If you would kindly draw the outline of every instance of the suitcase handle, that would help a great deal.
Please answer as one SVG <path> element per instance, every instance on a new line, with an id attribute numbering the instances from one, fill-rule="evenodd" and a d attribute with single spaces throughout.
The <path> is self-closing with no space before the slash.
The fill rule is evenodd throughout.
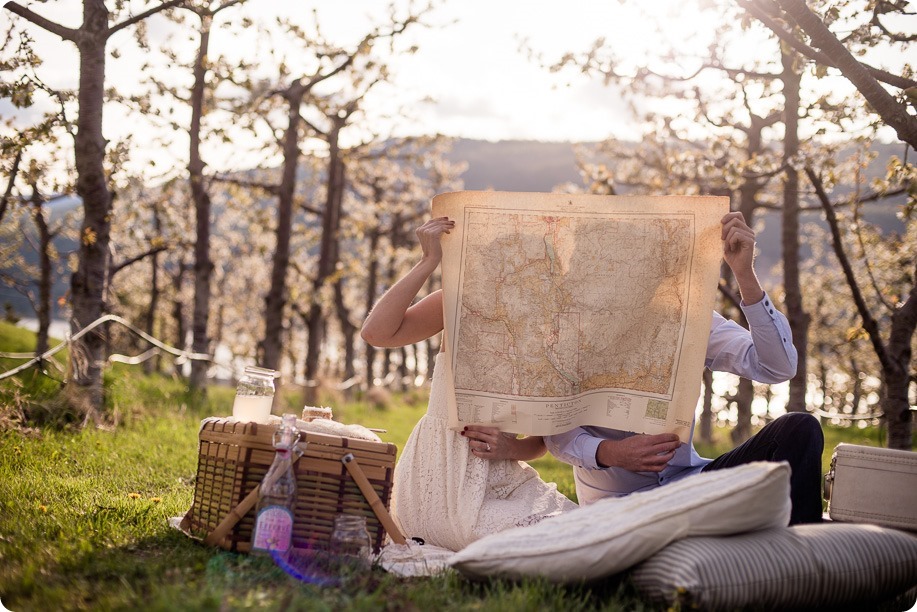
<path id="1" fill-rule="evenodd" d="M 830 502 L 835 472 L 837 457 L 836 453 L 833 454 L 828 472 L 824 476 L 823 489 L 824 493 L 823 496 L 825 500 Z"/>

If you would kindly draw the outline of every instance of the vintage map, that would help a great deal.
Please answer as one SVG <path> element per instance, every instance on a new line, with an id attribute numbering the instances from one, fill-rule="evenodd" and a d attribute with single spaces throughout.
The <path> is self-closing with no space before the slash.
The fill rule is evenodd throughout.
<path id="1" fill-rule="evenodd" d="M 517 433 L 545 435 L 588 424 L 649 433 L 672 431 L 687 439 L 697 400 L 721 257 L 720 218 L 729 210 L 727 197 L 637 197 L 485 192 L 458 192 L 435 197 L 433 215 L 454 218 L 457 228 L 444 238 L 443 281 L 447 356 L 451 425 L 486 424 Z"/>

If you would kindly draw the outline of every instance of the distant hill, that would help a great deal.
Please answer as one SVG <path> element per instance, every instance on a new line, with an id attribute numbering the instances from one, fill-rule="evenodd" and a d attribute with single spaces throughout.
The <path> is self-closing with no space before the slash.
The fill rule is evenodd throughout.
<path id="1" fill-rule="evenodd" d="M 49 212 L 47 219 L 49 226 L 54 230 L 64 218 L 70 215 L 68 222 L 79 228 L 82 202 L 79 197 L 66 195 L 53 198 L 44 205 Z M 32 318 L 36 316 L 28 299 L 16 290 L 0 282 L 0 311 L 5 310 L 5 306 L 8 302 L 19 317 Z M 11 212 L 4 218 L 3 223 L 17 223 L 23 233 L 34 240 L 37 235 L 37 231 L 31 218 L 30 210 L 24 207 Z M 65 295 L 69 289 L 70 279 L 69 274 L 57 275 L 54 280 L 52 288 L 52 318 L 60 318 L 59 308 L 56 302 L 58 298 Z M 62 258 L 79 248 L 76 241 L 58 236 L 53 242 Z M 20 252 L 27 263 L 37 265 L 39 254 L 29 246 L 25 246 Z"/>
<path id="2" fill-rule="evenodd" d="M 583 184 L 575 162 L 575 144 L 531 141 L 487 141 L 458 139 L 447 157 L 454 162 L 464 161 L 469 165 L 462 177 L 466 190 L 485 190 L 547 192 L 564 183 Z M 759 257 L 757 266 L 760 274 L 771 283 L 771 271 L 781 257 L 779 214 L 774 212 L 759 215 L 765 226 L 758 236 Z M 867 220 L 880 226 L 887 231 L 901 231 L 904 225 L 895 215 L 903 197 L 896 201 L 870 205 L 865 208 Z M 9 302 L 20 316 L 33 318 L 34 314 L 26 298 L 8 287 L 0 285 L 0 307 Z M 884 172 L 885 162 L 891 155 L 902 155 L 902 146 L 897 145 L 875 145 L 879 155 L 870 172 L 874 176 Z M 48 204 L 53 219 L 58 219 L 66 212 L 75 210 L 79 212 L 80 200 L 75 197 L 61 197 Z M 69 290 L 69 275 L 55 279 L 53 294 L 55 300 Z M 818 212 L 802 214 L 802 223 L 817 222 L 824 224 Z M 74 249 L 75 244 L 62 242 L 56 245 L 63 254 Z M 36 254 L 25 252 L 30 261 L 35 261 Z M 32 228 L 31 221 L 25 218 L 23 227 Z M 55 317 L 61 317 L 55 302 Z"/>
<path id="3" fill-rule="evenodd" d="M 570 143 L 557 143 L 530 141 L 502 141 L 494 142 L 462 139 L 456 141 L 448 157 L 453 162 L 463 161 L 468 163 L 468 168 L 462 176 L 466 190 L 482 190 L 550 192 L 555 186 L 568 182 L 582 183 L 575 161 L 574 145 Z"/>

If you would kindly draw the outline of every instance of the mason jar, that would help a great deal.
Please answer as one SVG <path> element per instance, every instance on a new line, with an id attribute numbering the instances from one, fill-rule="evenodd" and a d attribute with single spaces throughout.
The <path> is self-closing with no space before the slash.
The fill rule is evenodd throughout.
<path id="1" fill-rule="evenodd" d="M 248 366 L 239 380 L 233 406 L 232 417 L 240 421 L 263 424 L 268 422 L 271 412 L 275 392 L 274 379 L 277 374 L 274 370 L 252 366 Z"/>
<path id="2" fill-rule="evenodd" d="M 342 563 L 349 564 L 362 569 L 369 569 L 372 558 L 372 543 L 367 528 L 366 518 L 362 516 L 343 514 L 338 514 L 335 518 L 333 531 L 330 543 L 330 550 Z"/>

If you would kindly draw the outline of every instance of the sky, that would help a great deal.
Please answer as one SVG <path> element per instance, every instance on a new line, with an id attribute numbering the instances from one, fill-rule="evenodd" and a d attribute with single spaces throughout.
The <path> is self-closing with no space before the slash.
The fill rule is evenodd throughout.
<path id="1" fill-rule="evenodd" d="M 443 0 L 425 19 L 431 27 L 412 29 L 405 37 L 420 48 L 415 55 L 397 60 L 394 79 L 398 97 L 405 100 L 432 98 L 434 103 L 414 106 L 420 115 L 411 124 L 422 131 L 490 140 L 525 139 L 560 141 L 599 140 L 613 134 L 632 133 L 626 107 L 613 90 L 592 79 L 555 76 L 521 50 L 523 42 L 552 60 L 565 52 L 583 50 L 600 35 L 615 41 L 615 45 L 639 55 L 653 36 L 635 8 L 612 0 L 568 0 L 562 3 L 542 0 Z M 358 40 L 372 23 L 385 19 L 385 0 L 318 0 L 292 3 L 285 0 L 251 0 L 235 14 L 254 9 L 264 17 L 282 15 L 299 18 L 315 7 L 326 37 L 345 43 Z M 76 86 L 76 54 L 73 46 L 32 27 L 40 53 L 46 61 L 41 72 L 50 86 Z M 110 61 L 107 70 L 110 84 L 132 78 L 135 68 L 127 31 L 112 38 L 108 48 L 126 51 L 118 61 Z M 32 4 L 33 10 L 69 26 L 78 26 L 82 17 L 78 0 L 54 0 Z M 248 41 L 227 38 L 217 31 L 212 38 L 214 52 L 248 52 Z M 159 17 L 149 24 L 152 40 L 167 29 Z M 0 26 L 17 17 L 0 10 Z M 669 0 L 658 0 L 661 8 L 678 4 Z M 9 104 L 2 104 L 0 112 L 11 113 Z M 237 8 L 222 13 L 228 18 Z"/>
<path id="2" fill-rule="evenodd" d="M 616 89 L 603 85 L 598 78 L 571 74 L 552 74 L 543 63 L 528 56 L 527 49 L 542 55 L 549 64 L 565 53 L 585 51 L 600 36 L 612 41 L 617 51 L 630 60 L 644 56 L 659 37 L 634 3 L 605 0 L 454 0 L 441 3 L 426 20 L 434 26 L 411 33 L 420 48 L 415 56 L 399 60 L 395 76 L 402 94 L 420 99 L 430 95 L 436 102 L 419 108 L 419 127 L 449 135 L 489 140 L 522 139 L 553 141 L 598 141 L 611 136 L 637 138 L 630 111 Z M 342 37 L 361 32 L 359 16 L 378 15 L 379 0 L 357 0 L 344 3 L 336 0 L 322 0 L 317 3 L 326 31 L 336 30 Z M 698 47 L 691 40 L 706 18 L 695 13 L 681 14 L 678 22 L 669 23 L 668 36 L 688 52 Z M 653 9 L 663 16 L 684 3 L 670 0 L 656 0 Z"/>
<path id="3" fill-rule="evenodd" d="M 458 137 L 489 140 L 598 141 L 611 137 L 636 139 L 641 135 L 624 99 L 614 87 L 604 85 L 598 78 L 573 72 L 553 73 L 525 53 L 524 46 L 552 62 L 566 52 L 584 52 L 598 37 L 604 37 L 624 60 L 639 61 L 665 40 L 686 56 L 703 50 L 710 40 L 715 15 L 695 9 L 696 0 L 657 0 L 653 3 L 595 0 L 440 0 L 425 20 L 429 27 L 410 29 L 401 44 L 418 46 L 418 52 L 395 60 L 390 84 L 376 88 L 367 100 L 367 114 L 378 118 L 390 113 L 397 117 L 384 130 L 397 135 L 438 133 Z M 318 0 L 294 2 L 287 0 L 251 0 L 222 14 L 227 18 L 256 13 L 263 19 L 281 16 L 304 20 L 314 8 L 326 37 L 346 46 L 354 43 L 387 15 L 386 0 Z M 50 87 L 75 87 L 78 72 L 74 47 L 32 27 L 38 51 L 45 61 L 40 74 Z M 111 38 L 108 49 L 121 55 L 107 65 L 108 84 L 124 87 L 137 83 L 137 65 L 149 55 L 139 51 L 126 30 Z M 114 142 L 129 135 L 153 143 L 157 137 L 124 109 L 106 107 L 105 136 Z M 228 31 L 216 28 L 212 37 L 212 53 L 247 59 L 262 52 L 253 33 L 230 36 Z M 38 12 L 71 27 L 81 22 L 80 0 L 54 0 L 30 5 Z M 159 16 L 147 23 L 153 46 L 171 36 L 171 43 L 188 54 L 194 49 L 186 34 Z M 171 143 L 136 153 L 138 165 L 154 159 L 161 167 L 172 158 L 186 154 L 187 143 L 178 133 Z M 211 166 L 229 170 L 235 164 L 250 165 L 262 160 L 224 146 L 206 157 Z M 659 33 L 641 11 L 649 8 L 662 19 L 664 31 Z M 0 117 L 15 113 L 8 101 L 0 100 Z M 0 9 L 0 28 L 16 16 Z M 296 62 L 295 49 L 289 49 L 288 61 Z M 749 39 L 748 52 L 753 53 L 757 44 Z M 396 0 L 402 11 L 410 0 Z M 28 113 L 19 118 L 28 123 Z"/>

